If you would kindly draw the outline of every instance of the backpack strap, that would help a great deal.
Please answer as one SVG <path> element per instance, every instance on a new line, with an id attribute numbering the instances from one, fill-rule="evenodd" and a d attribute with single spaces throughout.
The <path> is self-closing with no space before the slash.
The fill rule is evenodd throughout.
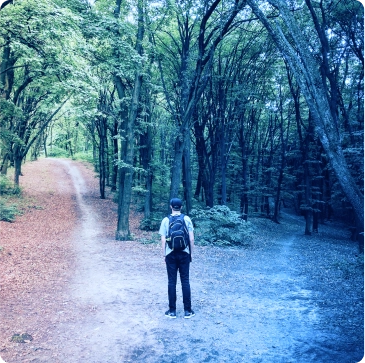
<path id="1" fill-rule="evenodd" d="M 188 244 L 189 248 L 190 262 L 192 261 L 191 253 L 191 249 L 190 238 L 188 229 L 184 218 L 186 216 L 183 214 L 181 214 L 183 222 L 183 224 L 187 234 Z"/>

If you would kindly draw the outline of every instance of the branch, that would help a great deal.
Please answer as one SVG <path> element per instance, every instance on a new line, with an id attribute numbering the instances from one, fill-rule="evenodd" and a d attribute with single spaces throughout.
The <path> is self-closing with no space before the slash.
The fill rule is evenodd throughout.
<path id="1" fill-rule="evenodd" d="M 32 145 L 44 130 L 53 119 L 56 114 L 60 111 L 67 101 L 71 98 L 72 94 L 70 94 L 62 103 L 50 116 L 44 123 L 36 134 L 31 140 L 26 147 L 23 152 L 23 156 L 25 156 L 28 152 L 30 148 Z"/>
<path id="2" fill-rule="evenodd" d="M 0 10 L 4 8 L 6 6 L 14 2 L 12 1 L 14 0 L 0 0 Z"/>
<path id="3" fill-rule="evenodd" d="M 14 94 L 13 101 L 13 102 L 16 106 L 17 102 L 17 101 L 21 92 L 25 89 L 27 85 L 33 81 L 33 79 L 32 77 L 28 77 L 23 83 L 16 91 Z"/>

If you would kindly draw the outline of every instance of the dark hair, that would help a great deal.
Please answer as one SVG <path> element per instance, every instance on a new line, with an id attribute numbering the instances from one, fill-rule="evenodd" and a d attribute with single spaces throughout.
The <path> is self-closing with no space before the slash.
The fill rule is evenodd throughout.
<path id="1" fill-rule="evenodd" d="M 175 210 L 180 210 L 182 206 L 182 202 L 181 199 L 177 198 L 172 198 L 170 201 L 170 203 L 171 207 Z"/>

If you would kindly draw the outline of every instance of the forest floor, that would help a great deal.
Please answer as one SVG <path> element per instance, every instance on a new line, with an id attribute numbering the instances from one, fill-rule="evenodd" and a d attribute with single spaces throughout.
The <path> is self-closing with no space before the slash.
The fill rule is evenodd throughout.
<path id="1" fill-rule="evenodd" d="M 21 180 L 24 197 L 21 202 L 23 213 L 14 223 L 0 222 L 0 357 L 7 363 L 33 362 L 102 363 L 138 362 L 155 363 L 245 362 L 290 363 L 326 362 L 351 363 L 361 361 L 364 353 L 364 277 L 363 254 L 359 252 L 358 244 L 349 240 L 349 231 L 333 222 L 320 226 L 319 232 L 311 236 L 304 236 L 304 219 L 283 210 L 279 226 L 264 218 L 251 218 L 256 231 L 251 242 L 243 248 L 196 247 L 191 266 L 192 304 L 197 316 L 184 320 L 181 287 L 178 283 L 178 319 L 169 319 L 164 316 L 167 307 L 167 277 L 160 247 L 157 243 L 144 243 L 153 239 L 150 233 L 137 230 L 141 216 L 138 212 L 131 212 L 131 223 L 135 241 L 120 242 L 114 241 L 117 207 L 111 199 L 101 200 L 98 194 L 98 181 L 88 164 L 64 159 L 41 159 L 24 165 Z"/>

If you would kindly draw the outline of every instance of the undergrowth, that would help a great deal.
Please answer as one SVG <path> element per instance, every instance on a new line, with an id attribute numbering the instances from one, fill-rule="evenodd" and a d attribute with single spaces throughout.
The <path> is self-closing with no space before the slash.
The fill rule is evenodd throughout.
<path id="1" fill-rule="evenodd" d="M 214 206 L 213 208 L 207 209 L 195 209 L 191 211 L 190 216 L 193 221 L 195 228 L 194 232 L 196 243 L 200 245 L 235 246 L 241 246 L 248 245 L 251 240 L 254 229 L 253 225 L 249 222 L 244 221 L 237 212 L 231 210 L 226 206 Z"/>
<path id="2" fill-rule="evenodd" d="M 17 215 L 21 214 L 18 208 L 16 203 L 12 203 L 12 202 L 8 200 L 13 198 L 12 197 L 21 195 L 21 190 L 18 186 L 14 187 L 12 182 L 10 181 L 8 177 L 4 175 L 0 175 L 0 220 L 2 221 L 13 222 Z"/>

